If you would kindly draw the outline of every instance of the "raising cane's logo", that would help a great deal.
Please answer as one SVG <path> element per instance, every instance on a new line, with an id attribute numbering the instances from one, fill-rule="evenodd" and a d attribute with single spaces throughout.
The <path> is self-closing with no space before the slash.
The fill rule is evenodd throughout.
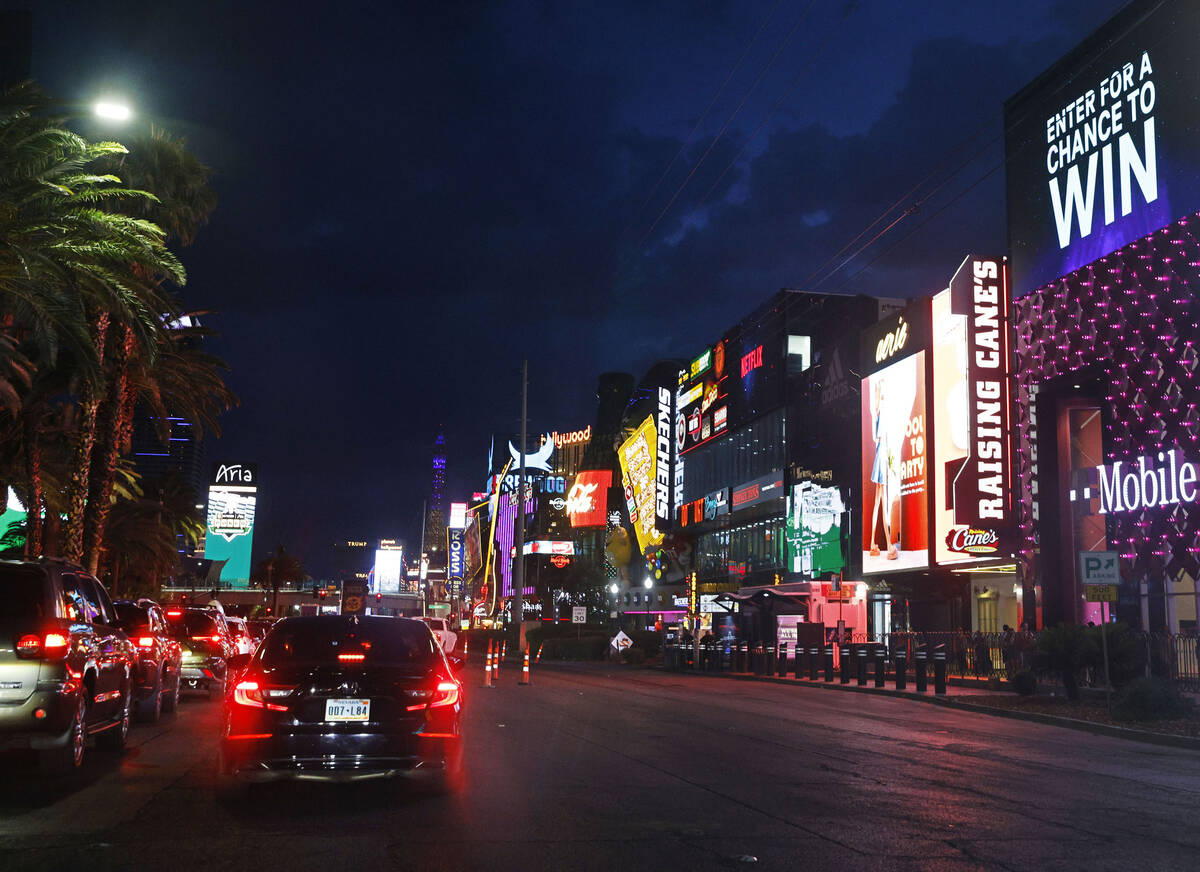
<path id="1" fill-rule="evenodd" d="M 973 554 L 989 554 L 994 553 L 998 550 L 999 536 L 995 530 L 962 527 L 958 527 L 951 530 L 946 537 L 947 546 L 950 551 Z"/>

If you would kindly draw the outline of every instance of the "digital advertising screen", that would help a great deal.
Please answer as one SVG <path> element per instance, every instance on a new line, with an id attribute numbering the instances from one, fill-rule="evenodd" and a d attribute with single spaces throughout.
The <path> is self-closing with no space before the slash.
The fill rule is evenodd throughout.
<path id="1" fill-rule="evenodd" d="M 1167 0 L 1158 4 L 1133 3 L 1005 104 L 1006 171 L 1009 241 L 1015 297 L 1026 294 L 1200 208 L 1200 114 L 1194 109 L 1200 97 L 1198 34 L 1200 30 L 1200 4 L 1186 0 Z"/>
<path id="2" fill-rule="evenodd" d="M 1009 303 L 1005 264 L 1001 258 L 972 256 L 965 259 L 947 289 L 932 299 L 932 358 L 933 380 L 930 405 L 934 436 L 930 461 L 934 502 L 933 559 L 940 564 L 962 563 L 1003 556 L 1011 551 L 1012 509 L 1010 502 L 1010 404 Z"/>
<path id="3" fill-rule="evenodd" d="M 205 559 L 225 562 L 220 574 L 220 580 L 241 587 L 248 586 L 251 564 L 251 553 L 258 486 L 257 464 L 215 464 L 208 491 L 205 545 Z"/>
<path id="4" fill-rule="evenodd" d="M 662 543 L 663 536 L 655 527 L 656 473 L 656 452 L 655 447 L 657 435 L 654 416 L 649 416 L 619 448 L 618 457 L 622 473 L 624 493 L 630 520 L 635 531 L 642 554 L 648 548 Z"/>
<path id="5" fill-rule="evenodd" d="M 403 549 L 377 549 L 375 555 L 375 563 L 373 579 L 374 585 L 372 592 L 386 594 L 399 594 L 401 590 L 401 583 L 403 568 Z"/>
<path id="6" fill-rule="evenodd" d="M 567 495 L 565 508 L 572 528 L 605 526 L 607 522 L 607 511 L 608 491 L 612 484 L 612 470 L 582 470 L 576 475 Z"/>
<path id="7" fill-rule="evenodd" d="M 731 356 L 730 374 L 728 382 L 729 404 L 729 426 L 736 428 L 783 404 L 786 368 L 784 327 L 780 318 L 770 318 L 742 335 L 737 342 L 727 341 L 728 348 L 736 349 L 735 355 Z"/>
<path id="8" fill-rule="evenodd" d="M 847 510 L 840 488 L 836 486 L 824 486 L 812 481 L 803 481 L 793 485 L 786 520 L 786 533 L 790 571 L 811 578 L 827 573 L 843 572 L 846 563 L 843 545 L 844 533 L 844 520 Z"/>
<path id="9" fill-rule="evenodd" d="M 928 565 L 928 501 L 929 497 L 926 431 L 926 352 L 922 350 L 893 362 L 863 379 L 861 384 L 862 502 L 862 526 L 863 572 L 869 574 L 923 568 Z"/>
<path id="10" fill-rule="evenodd" d="M 727 395 L 727 343 L 723 340 L 704 352 L 680 373 L 680 384 L 676 399 L 676 452 L 681 455 L 728 431 L 730 424 L 729 399 Z"/>

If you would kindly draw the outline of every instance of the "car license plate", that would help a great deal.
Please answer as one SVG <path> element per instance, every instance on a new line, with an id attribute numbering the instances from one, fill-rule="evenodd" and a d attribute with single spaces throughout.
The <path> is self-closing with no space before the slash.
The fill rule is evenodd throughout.
<path id="1" fill-rule="evenodd" d="M 325 721 L 365 721 L 369 719 L 370 699 L 326 699 Z"/>

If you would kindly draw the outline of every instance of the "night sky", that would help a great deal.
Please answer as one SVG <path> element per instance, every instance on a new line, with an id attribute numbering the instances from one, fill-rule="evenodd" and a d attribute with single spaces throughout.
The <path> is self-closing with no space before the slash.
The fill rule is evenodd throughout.
<path id="1" fill-rule="evenodd" d="M 220 206 L 194 246 L 181 253 L 191 276 L 183 298 L 223 334 L 211 347 L 233 367 L 228 381 L 243 403 L 223 418 L 224 436 L 206 446 L 209 461 L 259 462 L 263 478 L 254 559 L 281 542 L 323 574 L 336 537 L 418 539 L 432 440 L 440 424 L 447 430 L 449 494 L 461 498 L 482 487 L 490 432 L 518 426 L 520 361 L 529 357 L 531 430 L 579 429 L 592 421 L 597 374 L 617 369 L 640 374 L 659 357 L 689 356 L 781 287 L 910 297 L 939 290 L 968 251 L 1002 251 L 1005 244 L 1001 127 L 1002 102 L 1122 6 L 1120 0 L 970 2 L 933 0 L 539 3 L 23 2 L 0 8 L 34 8 L 33 75 L 56 97 L 81 100 L 112 92 L 136 106 L 138 124 L 154 123 L 182 136 L 212 169 Z M 897 202 L 902 205 L 822 270 L 823 265 Z M 864 250 L 859 248 L 917 201 L 921 207 Z"/>

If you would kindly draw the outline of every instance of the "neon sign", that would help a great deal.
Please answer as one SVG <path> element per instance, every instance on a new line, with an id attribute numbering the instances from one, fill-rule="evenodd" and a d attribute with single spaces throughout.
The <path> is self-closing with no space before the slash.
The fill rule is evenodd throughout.
<path id="1" fill-rule="evenodd" d="M 761 344 L 741 357 L 741 375 L 743 379 L 752 371 L 763 365 L 763 348 Z"/>
<path id="2" fill-rule="evenodd" d="M 1197 501 L 1197 467 L 1191 462 L 1178 462 L 1175 449 L 1157 453 L 1158 464 L 1163 464 L 1156 469 L 1148 456 L 1139 458 L 1136 465 L 1125 468 L 1125 460 L 1095 467 L 1099 480 L 1100 514 L 1118 513 Z M 1086 499 L 1092 496 L 1089 488 L 1085 488 L 1082 495 Z M 1076 490 L 1070 492 L 1071 501 L 1076 499 Z"/>
<path id="3" fill-rule="evenodd" d="M 906 345 L 908 338 L 908 324 L 902 316 L 898 325 L 894 331 L 887 334 L 879 340 L 875 352 L 875 363 L 882 363 L 901 351 Z"/>

